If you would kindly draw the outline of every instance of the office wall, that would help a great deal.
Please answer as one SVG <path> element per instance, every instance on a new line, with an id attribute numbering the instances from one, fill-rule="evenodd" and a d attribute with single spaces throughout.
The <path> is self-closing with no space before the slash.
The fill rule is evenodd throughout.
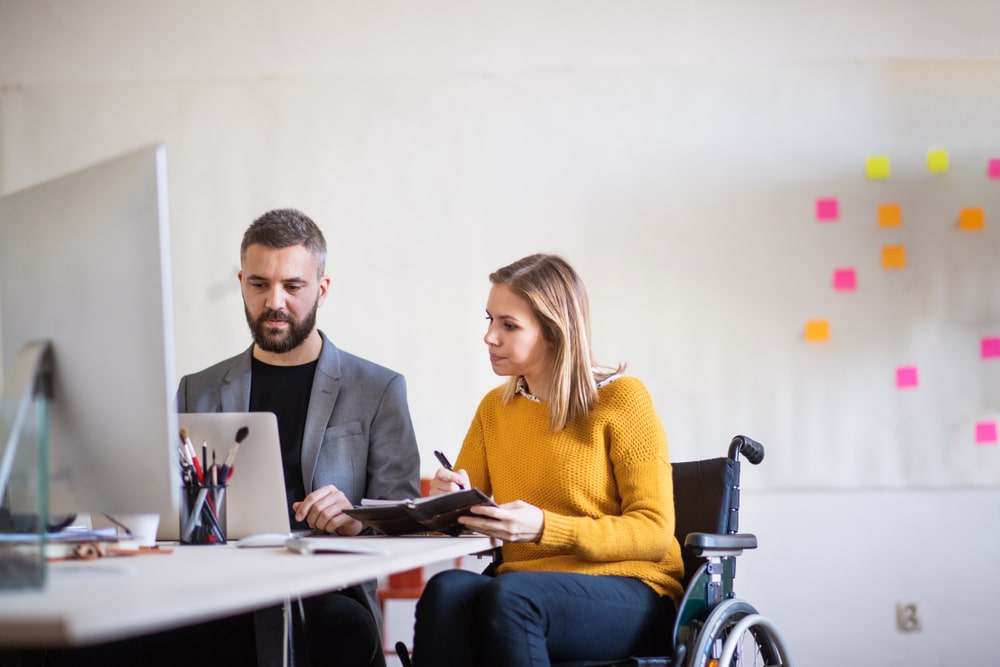
<path id="1" fill-rule="evenodd" d="M 590 285 L 599 358 L 623 362 L 650 387 L 678 459 L 720 453 L 734 432 L 753 434 L 769 446 L 766 465 L 745 472 L 744 528 L 759 533 L 763 549 L 742 558 L 739 589 L 784 628 L 800 664 L 947 664 L 989 651 L 987 625 L 999 610 L 1000 585 L 987 564 L 1000 555 L 1000 541 L 981 528 L 997 524 L 998 447 L 974 444 L 974 425 L 997 419 L 1000 366 L 980 356 L 981 339 L 1000 335 L 997 263 L 1000 184 L 986 177 L 988 159 L 1000 157 L 1000 61 L 988 28 L 1000 14 L 989 2 L 739 2 L 323 3 L 69 3 L 0 1 L 0 193 L 151 142 L 165 141 L 169 158 L 179 374 L 196 370 L 248 345 L 236 279 L 239 236 L 254 216 L 273 206 L 299 206 L 323 225 L 331 245 L 332 292 L 319 322 L 339 345 L 406 373 L 426 473 L 433 471 L 430 449 L 456 450 L 480 395 L 499 381 L 490 373 L 481 340 L 488 271 L 535 250 L 563 252 Z M 895 605 L 917 603 L 922 631 L 897 633 Z M 906 270 L 883 270 L 878 258 L 883 244 L 907 247 Z M 878 227 L 877 206 L 895 200 L 903 205 L 903 227 Z M 963 206 L 984 209 L 986 229 L 962 233 L 956 219 Z M 889 155 L 894 171 L 888 182 L 865 178 L 866 158 Z M 855 267 L 859 288 L 846 294 L 831 288 L 832 271 Z M 805 321 L 828 319 L 832 338 L 823 344 L 804 341 Z M 816 199 L 832 197 L 841 205 L 837 223 L 816 221 Z M 949 172 L 929 174 L 925 158 L 932 147 L 949 151 Z M 919 367 L 919 387 L 898 389 L 894 371 L 905 364 Z"/>

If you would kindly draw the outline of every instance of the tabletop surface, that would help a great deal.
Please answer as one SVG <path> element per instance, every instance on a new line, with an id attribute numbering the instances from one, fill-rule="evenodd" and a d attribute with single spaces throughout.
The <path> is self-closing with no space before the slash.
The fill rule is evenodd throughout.
<path id="1" fill-rule="evenodd" d="M 63 561 L 50 563 L 47 584 L 43 589 L 0 592 L 0 646 L 79 645 L 125 638 L 281 603 L 286 598 L 311 595 L 337 589 L 428 564 L 487 551 L 494 546 L 490 538 L 479 536 L 437 536 L 320 538 L 379 546 L 385 554 L 296 553 L 283 547 L 240 548 L 234 545 L 195 546 L 161 543 L 160 548 L 170 553 L 148 553 L 132 556 L 111 556 L 91 561 Z"/>

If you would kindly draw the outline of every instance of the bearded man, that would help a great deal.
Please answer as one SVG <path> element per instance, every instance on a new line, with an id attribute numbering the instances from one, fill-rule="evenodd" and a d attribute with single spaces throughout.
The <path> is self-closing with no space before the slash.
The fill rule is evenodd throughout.
<path id="1" fill-rule="evenodd" d="M 351 536 L 365 532 L 363 524 L 342 513 L 366 498 L 402 499 L 419 496 L 419 455 L 407 402 L 405 380 L 400 374 L 337 348 L 316 325 L 316 313 L 327 297 L 331 280 L 325 272 L 326 242 L 318 226 L 307 215 L 291 208 L 267 211 L 247 228 L 241 244 L 239 278 L 247 322 L 253 337 L 252 345 L 240 354 L 180 380 L 177 398 L 178 412 L 271 412 L 276 413 L 291 527 Z M 297 634 L 304 636 L 309 665 L 385 665 L 380 643 L 382 619 L 375 581 L 355 587 L 302 600 L 306 618 L 296 618 Z M 262 642 L 267 614 L 256 614 L 257 645 Z"/>

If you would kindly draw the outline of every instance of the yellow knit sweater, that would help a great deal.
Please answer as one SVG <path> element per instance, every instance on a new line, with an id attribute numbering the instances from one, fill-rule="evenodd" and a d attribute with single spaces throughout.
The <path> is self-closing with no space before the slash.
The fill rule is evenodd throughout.
<path id="1" fill-rule="evenodd" d="M 504 543 L 502 573 L 518 571 L 559 571 L 601 575 L 618 575 L 639 578 L 659 593 L 680 600 L 683 567 L 679 545 L 674 535 L 675 524 L 671 470 L 666 435 L 645 386 L 637 378 L 621 377 L 600 388 L 598 406 L 588 415 L 573 421 L 557 434 L 550 431 L 548 405 L 517 395 L 509 404 L 502 404 L 503 386 L 490 391 L 481 401 L 455 465 L 468 471 L 472 484 L 492 496 L 500 504 L 520 499 L 544 510 L 544 527 L 539 543 Z"/>

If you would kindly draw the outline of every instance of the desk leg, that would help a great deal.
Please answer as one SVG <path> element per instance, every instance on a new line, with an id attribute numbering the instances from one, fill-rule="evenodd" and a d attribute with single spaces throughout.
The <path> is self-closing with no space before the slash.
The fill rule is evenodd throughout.
<path id="1" fill-rule="evenodd" d="M 295 618 L 297 613 L 300 618 L 305 615 L 301 598 L 285 598 L 280 605 L 253 611 L 258 667 L 296 667 L 296 650 L 304 650 L 305 646 L 304 642 L 295 642 Z M 300 643 L 303 649 L 298 649 Z"/>
<path id="2" fill-rule="evenodd" d="M 294 614 L 291 603 L 291 599 L 286 597 L 283 603 L 283 616 L 284 620 L 283 627 L 282 647 L 283 653 L 283 667 L 294 667 L 295 663 L 294 648 Z"/>
<path id="3" fill-rule="evenodd" d="M 285 604 L 281 604 L 253 611 L 257 659 L 258 667 L 287 667 L 295 662 L 287 660 L 289 655 L 286 644 L 286 623 L 289 616 L 286 612 Z"/>

